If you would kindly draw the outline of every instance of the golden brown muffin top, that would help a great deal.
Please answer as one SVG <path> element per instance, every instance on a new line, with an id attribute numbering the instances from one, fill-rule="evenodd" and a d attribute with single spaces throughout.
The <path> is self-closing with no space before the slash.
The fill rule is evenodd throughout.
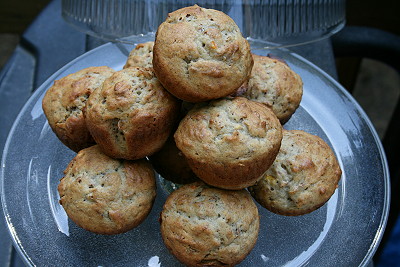
<path id="1" fill-rule="evenodd" d="M 141 138 L 156 138 L 157 131 L 161 132 L 159 136 L 164 135 L 164 131 L 170 131 L 175 122 L 176 114 L 180 107 L 179 101 L 164 89 L 156 77 L 151 69 L 136 67 L 131 67 L 119 71 L 106 80 L 101 88 L 91 95 L 87 104 L 87 119 L 89 128 L 96 141 L 96 133 L 100 134 L 102 139 L 106 136 L 97 129 L 101 128 L 104 131 L 115 134 L 115 141 L 112 146 L 118 146 L 118 150 L 122 152 L 134 149 L 135 150 L 140 149 L 130 147 L 128 143 L 134 139 L 139 142 Z M 163 143 L 167 139 L 163 137 Z M 165 125 L 160 130 L 161 125 Z M 166 124 L 168 129 L 164 129 Z M 130 135 L 134 133 L 132 137 Z"/>
<path id="2" fill-rule="evenodd" d="M 53 86 L 46 92 L 43 102 L 49 105 L 44 106 L 44 108 L 49 114 L 53 115 L 52 118 L 56 123 L 66 119 L 65 112 L 70 113 L 67 115 L 81 116 L 82 110 L 85 106 L 87 99 L 94 90 L 100 87 L 105 79 L 111 76 L 115 71 L 105 65 L 100 67 L 89 67 L 68 75 L 60 79 L 55 81 Z"/>
<path id="3" fill-rule="evenodd" d="M 219 162 L 239 163 L 244 160 L 258 157 L 267 153 L 273 147 L 280 143 L 282 136 L 282 128 L 278 120 L 271 110 L 264 105 L 247 99 L 242 97 L 226 98 L 198 104 L 192 109 L 189 112 L 180 123 L 175 135 L 177 147 L 187 156 L 191 158 L 195 158 L 201 161 L 209 160 Z"/>
<path id="4" fill-rule="evenodd" d="M 270 107 L 277 116 L 281 123 L 288 121 L 291 116 L 299 106 L 302 98 L 303 88 L 303 83 L 300 76 L 296 73 L 283 61 L 265 56 L 253 55 L 254 64 L 248 83 L 245 85 L 246 89 L 244 96 L 252 100 L 263 103 Z"/>
<path id="5" fill-rule="evenodd" d="M 135 227 L 145 219 L 151 208 L 156 194 L 156 186 L 154 174 L 150 164 L 146 160 L 132 161 L 117 160 L 109 157 L 102 153 L 97 145 L 81 150 L 69 164 L 64 172 L 64 176 L 61 180 L 58 189 L 60 196 L 60 203 L 63 207 L 70 218 L 77 224 L 85 229 L 96 233 L 105 234 L 116 234 L 125 232 Z"/>
<path id="6" fill-rule="evenodd" d="M 300 215 L 308 213 L 322 206 L 332 195 L 336 189 L 341 176 L 341 170 L 338 162 L 332 150 L 327 143 L 319 137 L 300 130 L 285 130 L 283 136 L 280 150 L 273 164 L 254 187 L 249 189 L 261 205 L 273 212 L 284 215 Z"/>
<path id="7" fill-rule="evenodd" d="M 153 52 L 153 50 L 154 42 L 150 41 L 151 42 L 142 43 L 138 44 L 134 49 L 132 49 L 129 55 L 126 63 L 123 68 L 134 67 L 141 67 L 152 68 Z"/>
<path id="8" fill-rule="evenodd" d="M 132 114 L 132 111 L 141 112 L 156 112 L 164 104 L 160 101 L 174 101 L 174 98 L 167 92 L 163 88 L 151 69 L 136 67 L 132 67 L 115 72 L 111 77 L 105 80 L 101 89 L 97 91 L 89 101 L 88 104 L 91 108 L 101 108 L 103 112 L 103 116 L 102 119 L 114 118 L 121 114 Z"/>
<path id="9" fill-rule="evenodd" d="M 166 20 L 158 28 L 154 47 L 153 64 L 156 73 L 165 88 L 177 97 L 189 102 L 198 102 L 221 97 L 231 94 L 248 78 L 253 63 L 248 42 L 243 37 L 236 23 L 228 15 L 216 10 L 202 8 L 196 5 L 177 10 L 169 14 Z"/>
<path id="10" fill-rule="evenodd" d="M 56 133 L 59 138 L 68 146 L 75 151 L 78 151 L 86 145 L 86 142 L 93 142 L 86 128 L 83 113 L 87 100 L 93 91 L 100 87 L 106 78 L 110 77 L 115 72 L 111 68 L 104 66 L 98 67 L 89 67 L 68 75 L 54 82 L 53 86 L 49 88 L 44 97 L 42 103 L 43 109 L 50 126 Z"/>
<path id="11" fill-rule="evenodd" d="M 167 247 L 180 261 L 189 266 L 232 266 L 243 260 L 255 245 L 259 230 L 259 217 L 257 207 L 248 192 L 244 190 L 229 191 L 208 186 L 201 181 L 183 186 L 172 193 L 165 202 L 161 215 L 161 231 L 163 239 Z"/>

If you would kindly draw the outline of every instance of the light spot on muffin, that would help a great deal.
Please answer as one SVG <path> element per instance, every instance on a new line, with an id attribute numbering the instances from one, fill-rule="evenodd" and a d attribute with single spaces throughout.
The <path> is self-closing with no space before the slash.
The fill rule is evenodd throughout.
<path id="1" fill-rule="evenodd" d="M 125 96 L 130 89 L 130 85 L 123 81 L 119 81 L 121 82 L 117 82 L 114 86 L 114 91 L 116 95 L 121 96 Z"/>
<path id="2" fill-rule="evenodd" d="M 308 157 L 298 157 L 293 163 L 291 170 L 296 173 L 297 173 L 304 170 L 312 168 L 315 168 L 315 165 L 313 161 Z"/>
<path id="3" fill-rule="evenodd" d="M 326 193 L 326 188 L 322 187 L 319 188 L 319 193 L 322 195 Z"/>

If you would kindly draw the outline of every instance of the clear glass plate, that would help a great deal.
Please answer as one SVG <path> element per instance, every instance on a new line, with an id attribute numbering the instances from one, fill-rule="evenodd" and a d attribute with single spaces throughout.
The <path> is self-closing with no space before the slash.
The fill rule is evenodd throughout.
<path id="1" fill-rule="evenodd" d="M 298 217 L 286 217 L 273 214 L 259 206 L 261 224 L 259 238 L 255 247 L 240 266 L 281 266 L 285 265 L 334 266 L 351 266 L 366 265 L 373 255 L 379 243 L 387 220 L 389 205 L 389 174 L 382 146 L 372 124 L 359 106 L 347 92 L 335 81 L 316 67 L 297 55 L 282 49 L 275 49 L 272 53 L 286 61 L 304 80 L 304 95 L 300 107 L 284 128 L 291 129 L 300 129 L 320 136 L 331 145 L 339 160 L 343 173 L 338 189 L 327 204 L 311 214 Z M 109 43 L 86 53 L 59 70 L 53 75 L 35 92 L 19 114 L 7 140 L 2 160 L 1 181 L 1 197 L 5 218 L 15 246 L 28 265 L 53 266 L 157 266 L 181 266 L 164 246 L 160 235 L 158 217 L 168 193 L 162 178 L 158 177 L 158 194 L 152 211 L 143 224 L 124 234 L 112 236 L 97 235 L 81 229 L 68 219 L 58 200 L 57 186 L 65 168 L 75 154 L 59 142 L 51 130 L 42 111 L 41 103 L 43 95 L 55 80 L 86 67 L 106 65 L 118 70 L 122 68 L 132 45 Z M 265 55 L 271 51 L 257 48 L 254 53 Z"/>

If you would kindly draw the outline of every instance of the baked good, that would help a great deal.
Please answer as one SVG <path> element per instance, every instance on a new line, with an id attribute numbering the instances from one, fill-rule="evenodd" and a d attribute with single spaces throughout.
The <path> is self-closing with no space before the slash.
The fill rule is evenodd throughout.
<path id="1" fill-rule="evenodd" d="M 125 232 L 139 225 L 148 215 L 152 207 L 156 194 L 156 186 L 154 172 L 150 164 L 145 160 L 131 161 L 113 159 L 107 156 L 96 145 L 91 147 L 81 150 L 69 164 L 64 172 L 64 176 L 59 183 L 58 190 L 60 197 L 60 203 L 65 210 L 69 218 L 79 226 L 89 231 L 100 234 L 117 234 Z"/>
<path id="2" fill-rule="evenodd" d="M 153 67 L 157 76 L 166 89 L 178 98 L 190 102 L 199 102 L 226 96 L 232 93 L 244 82 L 248 79 L 253 63 L 249 44 L 241 34 L 240 30 L 234 21 L 227 15 L 220 11 L 202 8 L 196 5 L 177 10 L 169 14 L 167 18 L 159 27 L 156 33 L 153 55 Z"/>
<path id="3" fill-rule="evenodd" d="M 271 108 L 281 122 L 283 124 L 288 121 L 299 106 L 302 98 L 303 88 L 303 83 L 301 77 L 296 73 L 283 61 L 273 58 L 265 56 L 261 56 L 253 54 L 254 65 L 248 82 L 244 86 L 245 88 L 243 96 L 249 99 L 266 104 L 267 106 Z"/>
<path id="4" fill-rule="evenodd" d="M 138 44 L 130 53 L 126 62 L 126 63 L 123 68 L 134 67 L 141 67 L 152 68 L 153 50 L 154 42 L 150 41 L 151 42 L 142 43 Z"/>
<path id="5" fill-rule="evenodd" d="M 80 70 L 55 81 L 53 85 L 47 91 L 42 101 L 42 107 L 45 115 L 51 128 L 62 143 L 76 152 L 84 148 L 91 146 L 95 143 L 86 126 L 83 111 L 85 107 L 87 99 L 94 90 L 101 86 L 104 80 L 112 75 L 115 71 L 110 68 L 105 66 L 99 67 L 91 67 Z"/>
<path id="6" fill-rule="evenodd" d="M 155 170 L 165 179 L 174 183 L 179 184 L 186 184 L 191 183 L 198 180 L 197 176 L 193 172 L 189 166 L 185 158 L 181 152 L 176 146 L 173 136 L 172 134 L 167 140 L 163 147 L 158 151 L 149 157 L 149 159 Z"/>
<path id="7" fill-rule="evenodd" d="M 295 216 L 309 213 L 317 209 L 326 203 L 335 191 L 341 176 L 341 169 L 335 156 L 329 145 L 319 137 L 299 130 L 285 130 L 283 136 L 281 147 L 276 159 L 273 164 L 257 183 L 249 189 L 254 198 L 263 206 L 272 212 L 283 215 Z"/>
<path id="8" fill-rule="evenodd" d="M 242 97 L 225 98 L 212 101 L 208 103 L 200 103 L 190 110 L 180 123 L 174 135 L 177 147 L 183 153 L 194 173 L 207 184 L 226 189 L 242 189 L 254 184 L 273 162 L 279 150 L 282 134 L 282 126 L 273 112 L 263 104 L 252 101 Z"/>
<path id="9" fill-rule="evenodd" d="M 165 90 L 159 82 L 151 69 L 139 67 L 131 67 L 116 72 L 110 77 L 104 81 L 103 86 L 94 92 L 87 101 L 86 118 L 87 126 L 93 137 L 105 153 L 111 157 L 133 160 L 145 157 L 152 154 L 161 148 L 170 134 L 175 124 L 179 111 L 181 105 L 179 101 Z"/>
<path id="10" fill-rule="evenodd" d="M 189 184 L 200 179 L 194 174 L 181 151 L 177 147 L 172 133 L 161 149 L 152 155 L 148 157 L 148 158 L 152 164 L 154 169 L 165 179 L 176 184 Z M 183 101 L 181 107 L 177 124 L 181 120 L 194 105 L 195 104 Z M 174 133 L 178 125 L 173 130 Z"/>
<path id="11" fill-rule="evenodd" d="M 245 189 L 233 191 L 220 189 L 208 186 L 202 182 L 185 185 L 171 193 L 165 203 L 160 216 L 161 232 L 164 243 L 171 253 L 180 261 L 188 266 L 233 266 L 243 260 L 253 248 L 258 238 L 259 226 L 259 217 L 257 207 L 249 194 Z"/>

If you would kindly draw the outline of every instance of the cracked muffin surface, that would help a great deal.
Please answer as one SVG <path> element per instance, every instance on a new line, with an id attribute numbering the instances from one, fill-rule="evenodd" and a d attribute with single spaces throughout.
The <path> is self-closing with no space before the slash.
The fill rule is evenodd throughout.
<path id="1" fill-rule="evenodd" d="M 83 113 L 86 105 L 87 100 L 93 91 L 100 87 L 106 78 L 110 77 L 115 71 L 107 66 L 101 66 L 99 67 L 89 67 L 68 75 L 54 82 L 53 86 L 49 88 L 44 97 L 42 103 L 42 108 L 50 126 L 61 142 L 71 149 L 76 152 L 84 148 L 94 145 L 95 143 L 87 127 Z"/>
<path id="2" fill-rule="evenodd" d="M 319 137 L 300 130 L 284 130 L 282 142 L 280 150 L 273 164 L 256 184 L 248 189 L 254 198 L 264 207 L 272 212 L 283 215 L 293 216 L 307 214 L 317 209 L 326 203 L 336 190 L 342 173 L 338 162 L 332 150 L 327 143 Z"/>
<path id="3" fill-rule="evenodd" d="M 155 73 L 165 88 L 178 98 L 190 102 L 199 102 L 226 96 L 234 92 L 249 76 L 253 62 L 248 42 L 242 35 L 236 23 L 227 15 L 217 10 L 202 8 L 196 5 L 177 10 L 169 14 L 166 20 L 159 26 L 156 35 L 153 53 L 153 65 Z"/>
<path id="4" fill-rule="evenodd" d="M 130 161 L 113 159 L 107 156 L 96 145 L 91 147 L 81 150 L 69 164 L 64 172 L 64 176 L 60 181 L 58 188 L 61 203 L 69 218 L 79 226 L 89 231 L 100 234 L 119 234 L 130 230 L 137 226 L 146 218 L 152 207 L 156 194 L 156 185 L 154 172 L 150 164 L 146 160 Z"/>
<path id="5" fill-rule="evenodd" d="M 180 123 L 174 136 L 178 149 L 183 153 L 194 173 L 207 184 L 226 189 L 242 189 L 254 184 L 259 177 L 267 170 L 274 160 L 279 149 L 282 136 L 282 126 L 273 112 L 263 104 L 252 101 L 242 97 L 218 99 L 207 103 L 200 103 L 190 110 Z"/>
<path id="6" fill-rule="evenodd" d="M 197 182 L 180 187 L 167 198 L 160 216 L 161 232 L 164 243 L 171 253 L 180 261 L 188 266 L 233 266 L 243 260 L 251 251 L 257 240 L 259 229 L 259 216 L 257 207 L 249 193 L 245 189 L 233 191 L 220 189 L 208 186 L 202 182 Z"/>
<path id="7" fill-rule="evenodd" d="M 125 64 L 123 68 L 136 67 L 142 67 L 151 68 L 153 67 L 152 63 L 153 57 L 153 50 L 154 42 L 150 41 L 145 43 L 140 43 L 133 49 L 131 51 Z"/>
<path id="8" fill-rule="evenodd" d="M 247 83 L 244 84 L 244 92 L 243 96 L 249 99 L 266 104 L 267 106 L 271 108 L 281 122 L 283 124 L 288 121 L 299 106 L 302 98 L 303 90 L 303 83 L 301 77 L 296 73 L 284 62 L 277 59 L 265 56 L 253 55 L 254 65 L 250 77 Z"/>
<path id="9" fill-rule="evenodd" d="M 114 158 L 121 158 L 133 160 L 148 156 L 160 149 L 167 139 L 173 128 L 176 122 L 180 107 L 180 102 L 163 88 L 154 74 L 152 69 L 140 67 L 131 67 L 116 72 L 110 77 L 104 81 L 103 86 L 94 92 L 89 98 L 87 103 L 86 116 L 87 127 L 98 145 L 100 146 L 104 153 Z"/>

